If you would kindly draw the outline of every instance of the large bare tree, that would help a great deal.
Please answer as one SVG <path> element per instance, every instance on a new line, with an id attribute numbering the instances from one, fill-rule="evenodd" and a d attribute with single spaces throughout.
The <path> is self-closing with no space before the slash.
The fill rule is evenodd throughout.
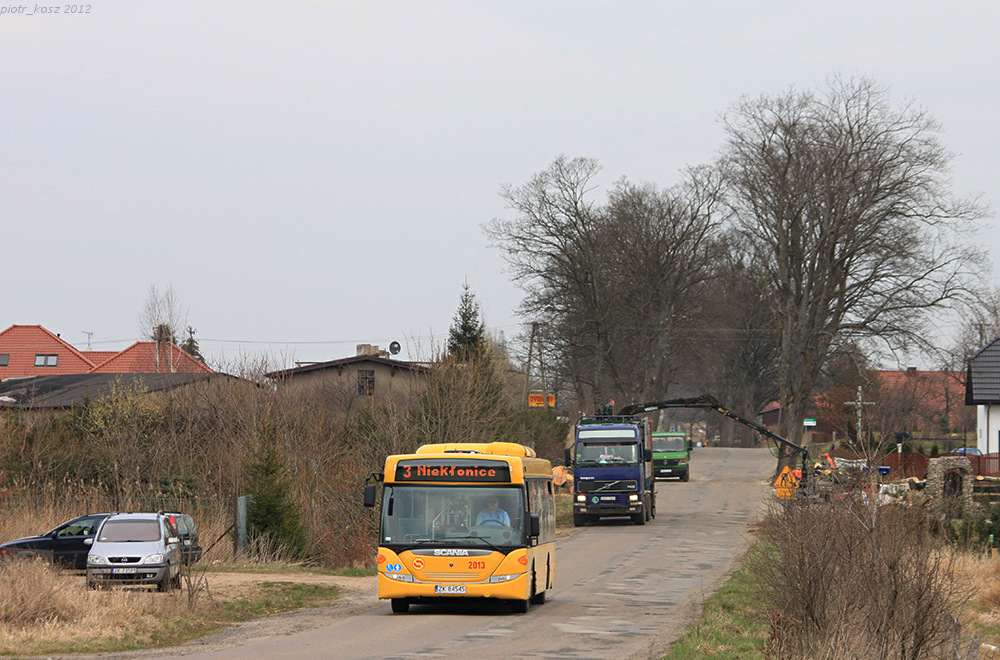
<path id="1" fill-rule="evenodd" d="M 720 177 L 711 169 L 691 170 L 683 184 L 666 191 L 621 180 L 610 189 L 606 205 L 590 201 L 599 167 L 594 160 L 560 158 L 521 187 L 506 187 L 502 193 L 517 218 L 493 221 L 486 229 L 495 244 L 504 250 L 514 277 L 527 293 L 520 312 L 530 321 L 538 322 L 548 360 L 561 380 L 572 383 L 581 404 L 595 406 L 613 397 L 622 402 L 662 397 L 671 379 L 672 328 L 690 312 L 698 285 L 710 276 L 713 231 L 720 225 L 716 212 L 720 197 Z"/>
<path id="2" fill-rule="evenodd" d="M 950 155 L 939 142 L 939 124 L 915 106 L 893 107 L 887 90 L 867 80 L 834 80 L 824 92 L 796 91 L 744 100 L 735 105 L 723 119 L 728 135 L 722 161 L 738 228 L 769 276 L 781 343 L 778 381 L 783 409 L 783 435 L 798 442 L 810 395 L 834 339 L 865 340 L 891 350 L 905 349 L 926 340 L 928 313 L 966 295 L 982 256 L 963 239 L 982 211 L 975 203 L 954 199 L 948 177 Z"/>

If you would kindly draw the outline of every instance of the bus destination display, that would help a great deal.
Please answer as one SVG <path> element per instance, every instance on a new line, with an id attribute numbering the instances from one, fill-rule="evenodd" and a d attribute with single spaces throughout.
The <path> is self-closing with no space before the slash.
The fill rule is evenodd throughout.
<path id="1" fill-rule="evenodd" d="M 395 481 L 450 482 L 510 483 L 510 472 L 508 464 L 504 462 L 481 462 L 465 459 L 444 460 L 440 459 L 399 460 L 396 468 Z"/>

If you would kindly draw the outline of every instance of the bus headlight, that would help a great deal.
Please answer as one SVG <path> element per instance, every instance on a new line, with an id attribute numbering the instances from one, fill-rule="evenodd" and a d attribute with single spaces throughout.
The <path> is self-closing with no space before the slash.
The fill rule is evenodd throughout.
<path id="1" fill-rule="evenodd" d="M 506 582 L 511 581 L 519 577 L 524 574 L 513 574 L 509 575 L 499 575 L 491 576 L 488 581 L 490 583 L 502 583 Z"/>
<path id="2" fill-rule="evenodd" d="M 637 494 L 630 494 L 629 496 L 629 500 L 633 502 L 635 502 L 639 501 L 639 495 Z"/>
<path id="3" fill-rule="evenodd" d="M 403 582 L 413 582 L 414 580 L 412 575 L 403 574 L 395 573 L 383 573 L 382 575 L 387 578 L 393 580 Z"/>

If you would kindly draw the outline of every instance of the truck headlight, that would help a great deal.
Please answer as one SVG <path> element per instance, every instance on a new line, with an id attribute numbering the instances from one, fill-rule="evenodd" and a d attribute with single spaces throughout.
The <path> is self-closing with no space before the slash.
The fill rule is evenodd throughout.
<path id="1" fill-rule="evenodd" d="M 585 502 L 587 497 L 583 494 L 578 494 L 575 499 L 579 502 Z"/>
<path id="2" fill-rule="evenodd" d="M 639 501 L 639 495 L 637 494 L 630 494 L 629 496 L 629 500 L 633 502 L 635 502 Z"/>

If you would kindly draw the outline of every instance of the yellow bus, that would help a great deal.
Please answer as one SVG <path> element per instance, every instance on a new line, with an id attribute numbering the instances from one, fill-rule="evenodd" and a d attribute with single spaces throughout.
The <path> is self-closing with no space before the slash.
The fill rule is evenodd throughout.
<path id="1" fill-rule="evenodd" d="M 444 598 L 490 598 L 508 600 L 514 613 L 525 613 L 531 603 L 544 603 L 547 590 L 555 584 L 555 514 L 550 461 L 537 458 L 533 449 L 515 443 L 460 443 L 423 445 L 413 454 L 388 456 L 383 473 L 371 477 L 383 482 L 377 561 L 379 599 L 390 599 L 393 613 L 406 613 L 412 604 Z M 365 506 L 376 505 L 376 483 L 365 485 Z"/>

